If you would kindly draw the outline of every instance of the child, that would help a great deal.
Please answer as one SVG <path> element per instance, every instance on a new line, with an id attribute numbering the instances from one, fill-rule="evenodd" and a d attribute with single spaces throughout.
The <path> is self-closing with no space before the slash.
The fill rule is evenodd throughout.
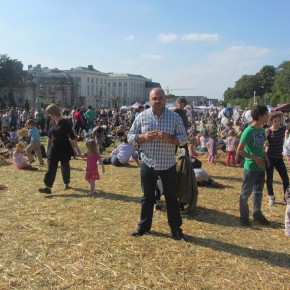
<path id="1" fill-rule="evenodd" d="M 215 163 L 215 157 L 217 154 L 217 147 L 216 132 L 215 130 L 211 130 L 209 133 L 209 140 L 207 144 L 208 152 L 209 154 L 208 159 L 208 163 Z"/>
<path id="2" fill-rule="evenodd" d="M 261 208 L 262 202 L 263 190 L 265 179 L 266 154 L 264 150 L 264 144 L 266 139 L 265 130 L 262 125 L 268 121 L 268 110 L 266 106 L 256 105 L 251 113 L 253 120 L 252 124 L 250 125 L 243 131 L 237 151 L 240 156 L 245 158 L 244 167 L 244 174 L 242 188 L 240 195 L 240 222 L 242 226 L 250 226 L 251 224 L 249 220 L 249 209 L 248 200 L 253 190 L 254 191 L 253 206 L 253 216 L 254 220 L 263 225 L 269 225 L 270 223 L 262 213 Z"/>
<path id="3" fill-rule="evenodd" d="M 189 140 L 189 142 L 190 142 L 188 147 L 189 151 L 189 157 L 192 158 L 196 158 L 198 156 L 196 151 L 196 147 L 197 143 L 196 136 L 194 135 L 192 135 Z"/>
<path id="4" fill-rule="evenodd" d="M 228 137 L 226 139 L 226 143 L 227 157 L 226 164 L 228 168 L 230 165 L 230 159 L 232 159 L 232 164 L 234 168 L 236 165 L 236 154 L 238 143 L 238 137 L 237 139 L 235 130 L 231 129 L 230 129 L 228 133 Z"/>
<path id="5" fill-rule="evenodd" d="M 29 119 L 26 123 L 26 125 L 28 128 L 28 134 L 30 137 L 31 138 L 30 143 L 26 149 L 26 153 L 30 164 L 34 162 L 35 161 L 33 157 L 32 158 L 32 154 L 33 150 L 36 154 L 40 165 L 44 165 L 43 158 L 42 160 L 41 147 L 40 134 L 38 129 L 35 125 L 35 121 L 33 119 Z"/>
<path id="6" fill-rule="evenodd" d="M 38 170 L 38 168 L 34 167 L 33 167 L 24 160 L 24 149 L 25 147 L 23 143 L 18 143 L 15 148 L 14 152 L 13 153 L 13 162 L 16 167 L 16 168 L 20 169 L 33 170 Z"/>
<path id="7" fill-rule="evenodd" d="M 94 195 L 95 184 L 95 180 L 101 179 L 100 178 L 98 170 L 98 166 L 97 163 L 99 163 L 102 167 L 102 171 L 104 174 L 105 170 L 105 169 L 101 159 L 98 146 L 95 140 L 88 140 L 86 143 L 87 152 L 83 154 L 87 159 L 87 163 L 85 179 L 90 183 L 90 192 L 87 194 L 90 196 Z"/>

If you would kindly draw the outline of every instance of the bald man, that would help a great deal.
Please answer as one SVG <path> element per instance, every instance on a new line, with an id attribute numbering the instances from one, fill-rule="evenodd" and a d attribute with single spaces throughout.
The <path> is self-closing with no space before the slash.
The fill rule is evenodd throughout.
<path id="1" fill-rule="evenodd" d="M 175 149 L 176 145 L 185 145 L 187 136 L 182 120 L 179 115 L 165 108 L 166 100 L 164 91 L 160 88 L 155 88 L 150 92 L 149 100 L 152 107 L 144 111 L 137 116 L 128 134 L 128 141 L 132 143 L 136 143 L 140 145 L 141 152 L 141 186 L 143 193 L 143 197 L 141 201 L 141 217 L 136 231 L 132 233 L 132 236 L 141 236 L 150 232 L 152 224 L 153 212 L 155 201 L 155 189 L 158 176 L 161 178 L 163 186 L 167 209 L 168 222 L 170 227 L 173 238 L 180 240 L 185 240 L 181 229 L 182 221 L 179 206 L 177 188 L 178 179 L 176 169 L 176 164 Z"/>

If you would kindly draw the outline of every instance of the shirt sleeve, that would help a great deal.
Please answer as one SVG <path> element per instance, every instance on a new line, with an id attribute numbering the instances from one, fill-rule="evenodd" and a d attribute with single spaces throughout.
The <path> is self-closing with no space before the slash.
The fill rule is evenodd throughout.
<path id="1" fill-rule="evenodd" d="M 138 115 L 134 121 L 128 133 L 127 138 L 128 136 L 128 141 L 129 143 L 133 143 L 137 141 L 136 140 L 141 132 L 141 115 Z"/>

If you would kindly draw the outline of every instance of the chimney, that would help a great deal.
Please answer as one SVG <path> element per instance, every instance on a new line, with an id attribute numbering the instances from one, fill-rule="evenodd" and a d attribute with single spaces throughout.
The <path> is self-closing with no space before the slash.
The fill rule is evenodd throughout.
<path id="1" fill-rule="evenodd" d="M 93 65 L 88 65 L 88 68 L 89 70 L 93 70 L 93 68 L 94 70 Z"/>
<path id="2" fill-rule="evenodd" d="M 32 65 L 28 65 L 28 70 L 31 70 L 32 69 Z"/>

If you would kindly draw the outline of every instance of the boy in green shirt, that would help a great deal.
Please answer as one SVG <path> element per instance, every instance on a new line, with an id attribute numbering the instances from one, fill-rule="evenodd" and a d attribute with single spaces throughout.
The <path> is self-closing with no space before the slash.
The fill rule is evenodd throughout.
<path id="1" fill-rule="evenodd" d="M 263 189 L 265 181 L 265 176 L 266 156 L 264 148 L 266 139 L 265 134 L 265 130 L 262 125 L 267 122 L 269 113 L 267 107 L 258 105 L 254 107 L 251 113 L 253 120 L 252 124 L 247 127 L 242 134 L 237 151 L 239 155 L 245 158 L 244 169 L 244 174 L 241 194 L 240 195 L 240 221 L 242 226 L 250 226 L 248 199 L 254 189 L 253 206 L 253 219 L 263 225 L 269 225 L 269 222 L 262 213 L 261 208 Z"/>

